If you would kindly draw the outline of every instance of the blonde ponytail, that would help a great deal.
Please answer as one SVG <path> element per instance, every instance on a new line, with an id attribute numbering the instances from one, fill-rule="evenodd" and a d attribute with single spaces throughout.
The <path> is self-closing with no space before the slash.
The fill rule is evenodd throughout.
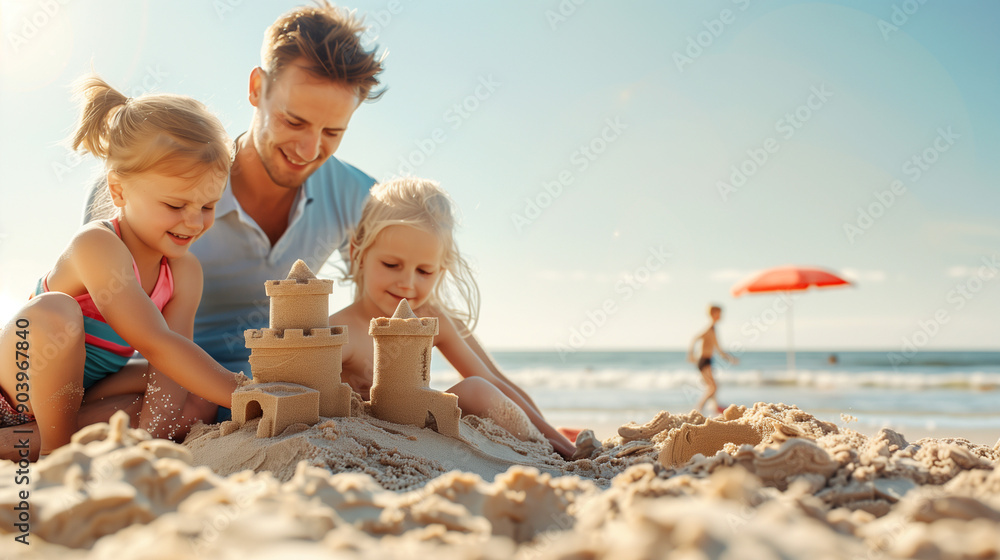
<path id="1" fill-rule="evenodd" d="M 73 87 L 82 102 L 82 110 L 78 125 L 73 136 L 72 146 L 74 150 L 84 149 L 97 157 L 106 160 L 109 156 L 109 146 L 110 120 L 128 103 L 128 98 L 116 90 L 99 77 L 93 75 L 80 78 Z"/>

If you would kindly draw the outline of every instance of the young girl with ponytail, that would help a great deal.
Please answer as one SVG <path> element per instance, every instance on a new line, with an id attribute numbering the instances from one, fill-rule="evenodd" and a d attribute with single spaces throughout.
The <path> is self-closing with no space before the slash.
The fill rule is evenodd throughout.
<path id="1" fill-rule="evenodd" d="M 231 159 L 231 143 L 220 121 L 199 102 L 182 96 L 159 93 L 129 99 L 98 77 L 83 78 L 76 89 L 84 101 L 81 118 L 73 138 L 73 148 L 86 150 L 104 161 L 107 178 L 106 202 L 114 218 L 89 223 L 75 234 L 50 271 L 39 280 L 35 293 L 0 332 L 0 427 L 36 422 L 42 456 L 67 443 L 78 428 L 78 415 L 82 402 L 116 395 L 145 393 L 139 424 L 160 436 L 180 435 L 189 427 L 181 420 L 189 392 L 228 408 L 240 376 L 223 368 L 191 341 L 194 316 L 201 297 L 202 269 L 188 248 L 214 224 L 214 206 L 224 190 Z M 148 362 L 148 368 L 126 365 L 137 349 Z"/>

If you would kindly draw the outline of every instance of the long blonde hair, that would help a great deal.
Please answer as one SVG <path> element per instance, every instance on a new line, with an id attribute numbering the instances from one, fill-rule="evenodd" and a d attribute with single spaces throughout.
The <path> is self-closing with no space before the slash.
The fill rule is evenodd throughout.
<path id="1" fill-rule="evenodd" d="M 231 141 L 221 122 L 201 103 L 189 97 L 172 94 L 148 94 L 135 98 L 128 98 L 95 75 L 80 78 L 74 88 L 81 101 L 81 115 L 72 139 L 72 149 L 88 151 L 105 162 L 105 171 L 113 171 L 123 177 L 149 171 L 178 176 L 192 176 L 211 171 L 227 175 L 231 164 Z M 106 217 L 112 207 L 106 187 L 94 200 L 90 212 L 93 217 Z"/>
<path id="2" fill-rule="evenodd" d="M 385 228 L 392 225 L 408 225 L 436 235 L 442 241 L 442 275 L 434 288 L 428 301 L 437 309 L 466 326 L 465 335 L 471 334 L 478 320 L 480 300 L 479 291 L 468 263 L 459 253 L 454 237 L 454 231 L 457 222 L 452 199 L 435 181 L 407 177 L 375 185 L 363 209 L 360 220 L 351 237 L 351 254 L 350 271 L 346 278 L 356 282 L 355 301 L 360 300 L 363 292 L 364 270 L 360 265 L 366 252 Z"/>

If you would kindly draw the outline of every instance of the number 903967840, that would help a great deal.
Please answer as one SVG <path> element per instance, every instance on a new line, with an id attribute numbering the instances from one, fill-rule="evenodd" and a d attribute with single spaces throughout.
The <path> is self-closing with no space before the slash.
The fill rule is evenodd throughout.
<path id="1" fill-rule="evenodd" d="M 29 399 L 30 379 L 29 369 L 30 363 L 29 353 L 28 330 L 30 324 L 28 320 L 24 318 L 19 318 L 15 324 L 17 329 L 15 332 L 16 337 L 20 339 L 15 342 L 15 364 L 17 368 L 16 383 L 13 407 L 16 412 L 20 414 L 28 414 L 28 408 L 27 403 Z"/>

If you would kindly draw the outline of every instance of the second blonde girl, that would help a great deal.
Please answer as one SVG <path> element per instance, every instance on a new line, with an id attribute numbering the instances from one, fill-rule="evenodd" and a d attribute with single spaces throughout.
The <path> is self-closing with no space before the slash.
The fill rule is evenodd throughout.
<path id="1" fill-rule="evenodd" d="M 459 253 L 454 238 L 456 222 L 452 200 L 436 182 L 421 179 L 406 178 L 375 185 L 351 240 L 350 253 L 350 277 L 356 285 L 355 302 L 330 317 L 331 324 L 347 324 L 351 337 L 344 349 L 343 379 L 367 400 L 373 379 L 373 341 L 367 334 L 371 318 L 391 316 L 401 299 L 406 299 L 417 316 L 438 316 L 440 333 L 434 338 L 434 345 L 464 379 L 447 391 L 459 396 L 458 404 L 464 413 L 492 417 L 517 435 L 526 437 L 525 423 L 530 421 L 564 458 L 572 456 L 574 445 L 548 423 L 528 395 L 503 375 L 471 334 L 478 318 L 479 294 L 468 265 Z"/>

